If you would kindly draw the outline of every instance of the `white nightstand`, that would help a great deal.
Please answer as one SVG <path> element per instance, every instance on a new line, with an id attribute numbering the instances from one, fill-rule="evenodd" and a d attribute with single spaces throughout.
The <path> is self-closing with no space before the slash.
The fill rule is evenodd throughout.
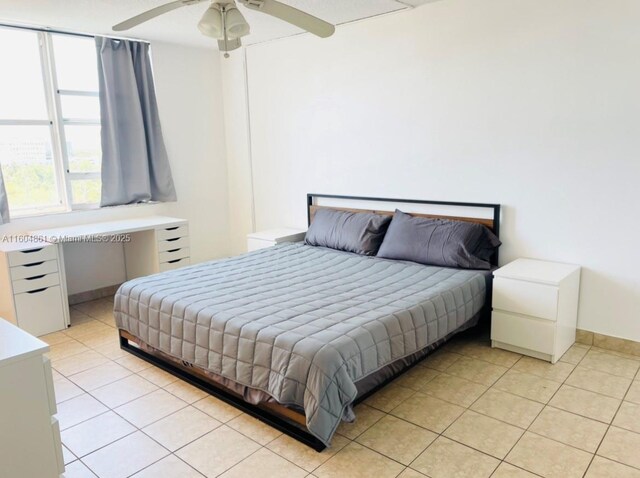
<path id="1" fill-rule="evenodd" d="M 280 243 L 287 242 L 296 242 L 301 241 L 305 238 L 306 231 L 299 229 L 283 228 L 261 231 L 254 233 L 248 234 L 247 241 L 248 251 L 250 252 L 264 248 L 273 246 Z"/>
<path id="2" fill-rule="evenodd" d="M 575 341 L 580 281 L 580 266 L 530 259 L 519 259 L 499 269 L 494 272 L 491 334 L 492 346 L 520 353 L 555 363 Z"/>
<path id="3" fill-rule="evenodd" d="M 38 240 L 26 242 L 8 242 L 0 244 L 0 315 L 13 324 L 33 335 L 38 336 L 65 329 L 67 324 L 68 305 L 64 283 L 64 274 L 57 245 Z"/>

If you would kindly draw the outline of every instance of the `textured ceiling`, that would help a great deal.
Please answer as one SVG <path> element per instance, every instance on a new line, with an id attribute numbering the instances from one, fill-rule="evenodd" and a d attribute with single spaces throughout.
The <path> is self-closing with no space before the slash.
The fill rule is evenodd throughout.
<path id="1" fill-rule="evenodd" d="M 0 0 L 0 20 L 6 22 L 18 22 L 99 34 L 114 34 L 111 30 L 111 26 L 146 10 L 167 3 L 171 0 Z M 184 7 L 157 18 L 124 33 L 124 36 L 177 43 L 215 47 L 215 42 L 199 33 L 196 26 L 199 19 L 209 4 L 204 2 L 197 5 Z M 427 3 L 435 0 L 280 0 L 286 3 L 317 16 L 334 24 L 342 24 Z M 303 31 L 286 23 L 255 11 L 250 11 L 241 6 L 242 10 L 251 26 L 251 34 L 243 40 L 246 45 L 297 34 Z"/>

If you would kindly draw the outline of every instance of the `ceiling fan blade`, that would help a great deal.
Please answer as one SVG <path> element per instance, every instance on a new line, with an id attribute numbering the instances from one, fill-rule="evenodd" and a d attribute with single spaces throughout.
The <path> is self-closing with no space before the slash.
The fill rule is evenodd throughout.
<path id="1" fill-rule="evenodd" d="M 219 50 L 223 52 L 227 52 L 235 50 L 241 47 L 242 45 L 241 40 L 242 39 L 239 38 L 235 39 L 228 39 L 226 44 L 224 40 L 218 40 L 218 42 Z"/>
<path id="2" fill-rule="evenodd" d="M 295 8 L 275 0 L 240 0 L 242 4 L 251 9 L 273 16 L 318 36 L 324 38 L 331 36 L 335 31 L 334 25 Z"/>
<path id="3" fill-rule="evenodd" d="M 159 6 L 135 16 L 112 27 L 113 31 L 122 31 L 127 30 L 163 14 L 195 2 L 190 2 L 181 0 L 177 0 L 172 2 Z"/>

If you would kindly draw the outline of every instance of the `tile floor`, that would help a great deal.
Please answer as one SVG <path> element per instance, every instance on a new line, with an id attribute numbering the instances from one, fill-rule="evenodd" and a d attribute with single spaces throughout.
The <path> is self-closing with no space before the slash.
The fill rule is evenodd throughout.
<path id="1" fill-rule="evenodd" d="M 109 300 L 104 299 L 74 306 L 71 329 L 44 337 L 50 345 L 68 477 L 135 478 L 248 477 L 375 477 L 430 478 L 581 477 L 640 477 L 640 358 L 575 344 L 556 365 L 488 347 L 487 339 L 466 337 L 455 340 L 356 408 L 357 422 L 340 426 L 331 449 L 318 453 L 195 388 L 119 349 Z"/>

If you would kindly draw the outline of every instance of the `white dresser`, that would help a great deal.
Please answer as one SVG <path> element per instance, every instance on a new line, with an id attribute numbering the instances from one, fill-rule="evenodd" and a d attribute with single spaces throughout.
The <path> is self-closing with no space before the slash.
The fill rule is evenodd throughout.
<path id="1" fill-rule="evenodd" d="M 68 308 L 63 276 L 57 246 L 46 242 L 39 241 L 0 243 L 0 315 L 31 334 L 37 336 L 64 329 L 68 321 Z"/>
<path id="2" fill-rule="evenodd" d="M 189 229 L 187 220 L 173 219 L 173 222 L 163 224 L 153 228 L 130 233 L 130 241 L 124 243 L 125 258 L 128 280 L 155 273 L 171 270 L 191 265 L 190 251 Z"/>
<path id="3" fill-rule="evenodd" d="M 58 422 L 54 415 L 57 413 L 51 366 L 48 358 L 42 355 L 49 351 L 48 345 L 0 318 L 0 476 L 14 478 L 58 478 L 64 471 L 64 466 Z"/>
<path id="4" fill-rule="evenodd" d="M 492 346 L 520 353 L 555 363 L 575 341 L 580 283 L 580 266 L 530 259 L 519 259 L 499 269 L 494 272 L 491 334 Z"/>
<path id="5" fill-rule="evenodd" d="M 264 248 L 273 246 L 280 243 L 287 242 L 296 242 L 301 241 L 305 238 L 306 230 L 287 228 L 279 228 L 248 234 L 247 239 L 247 243 L 248 251 L 250 252 Z"/>

